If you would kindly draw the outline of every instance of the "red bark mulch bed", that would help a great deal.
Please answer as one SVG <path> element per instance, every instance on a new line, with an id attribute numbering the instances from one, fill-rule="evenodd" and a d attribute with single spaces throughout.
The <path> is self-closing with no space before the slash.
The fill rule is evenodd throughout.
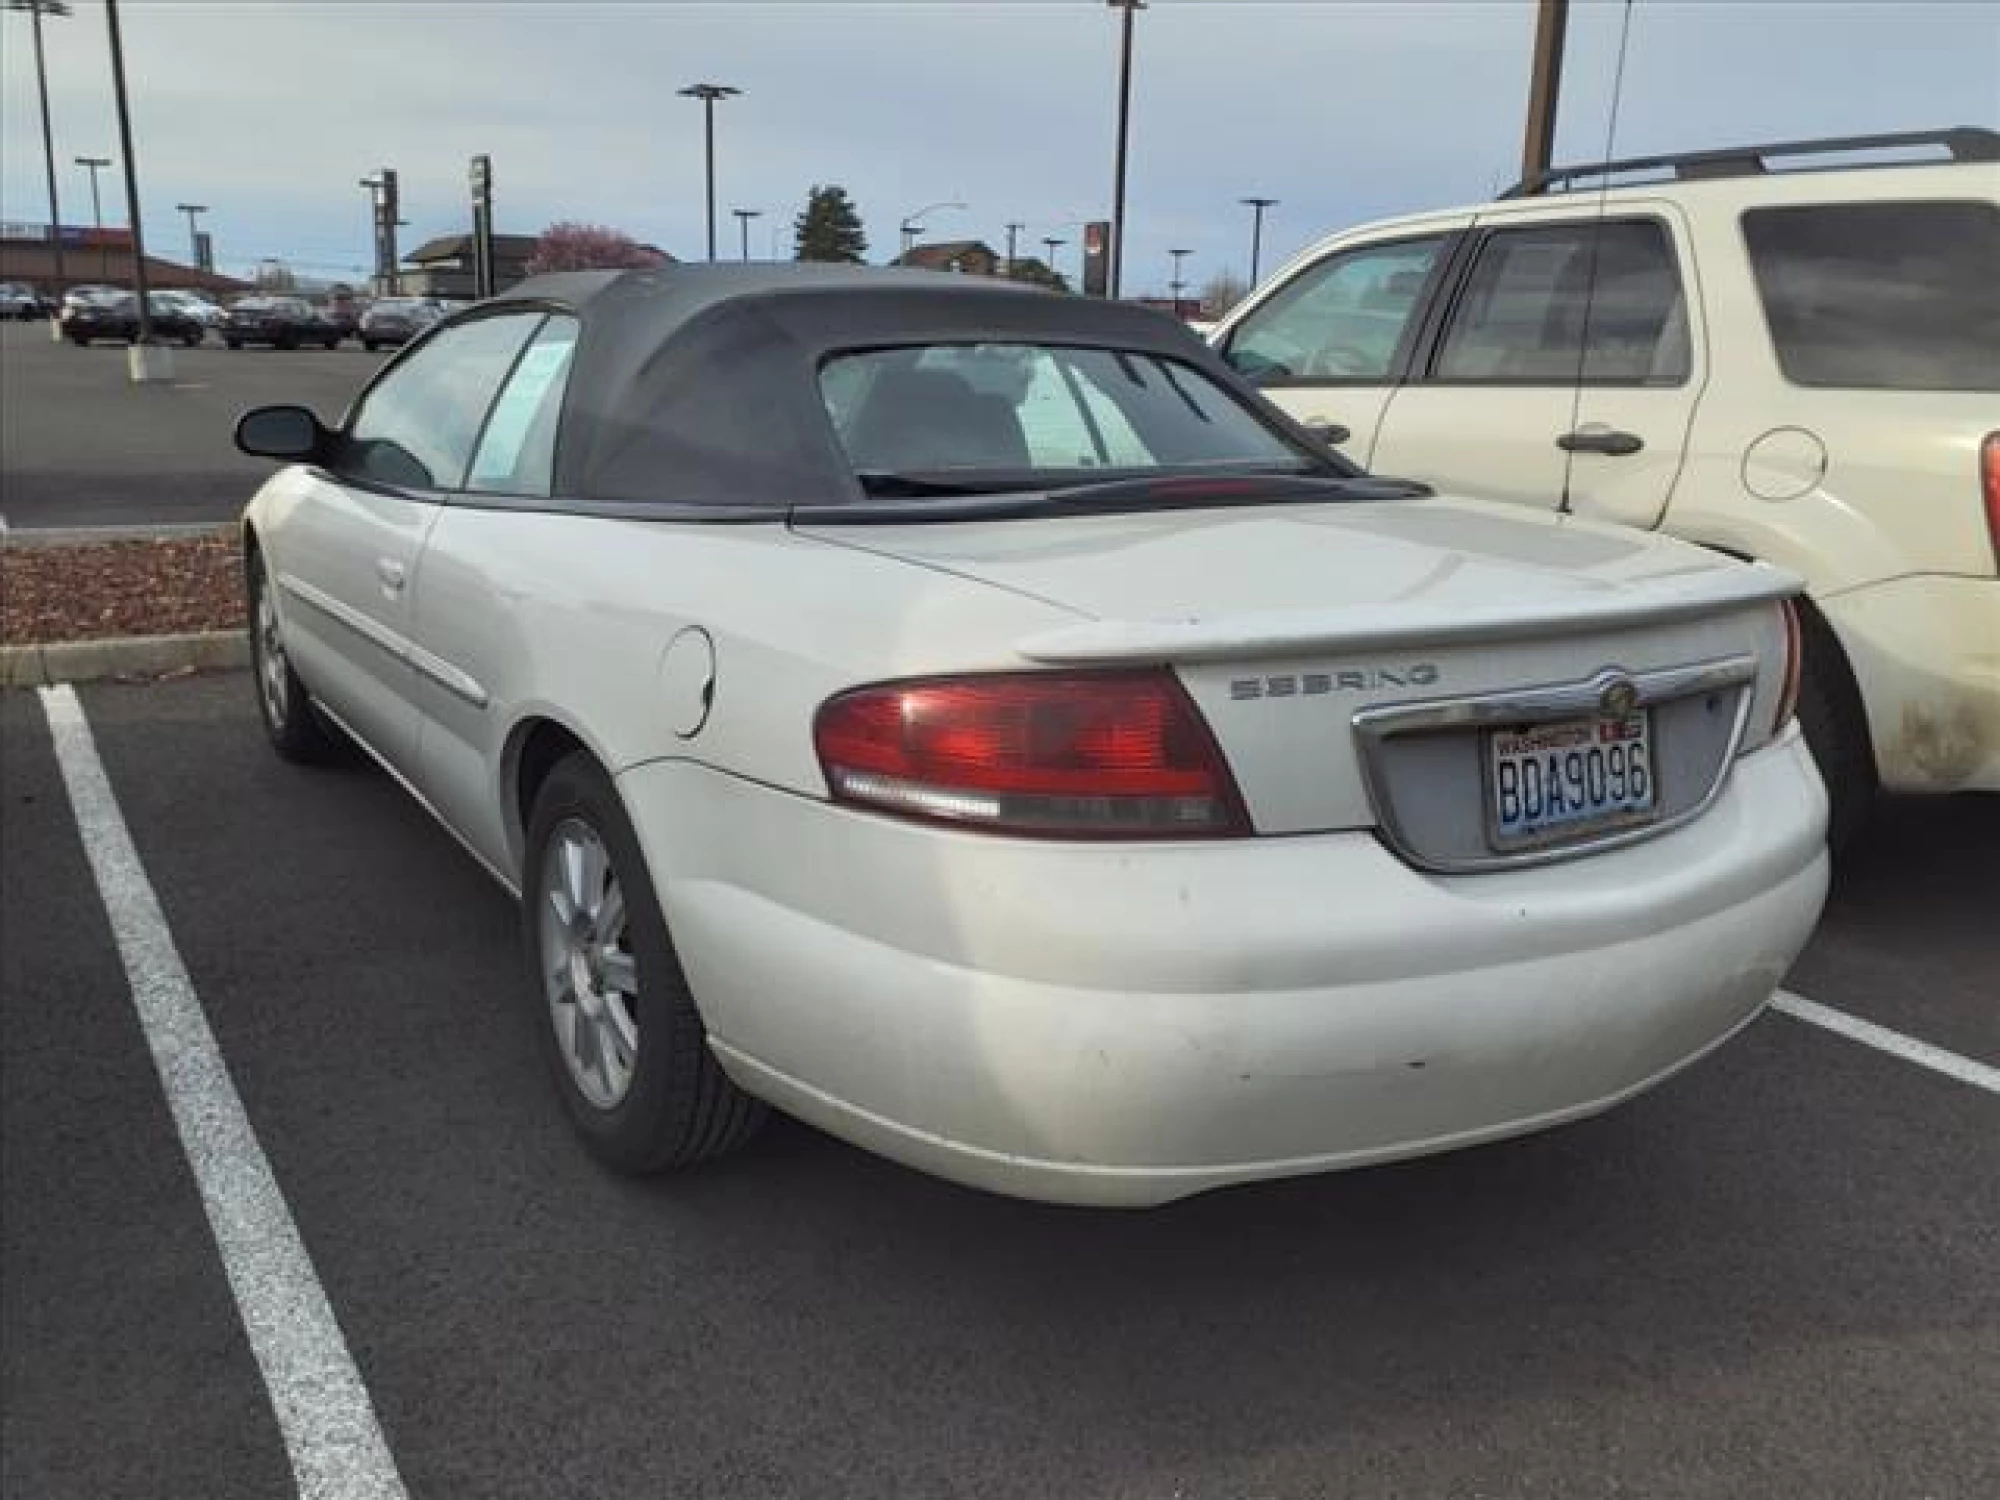
<path id="1" fill-rule="evenodd" d="M 232 534 L 209 537 L 121 541 L 67 545 L 9 546 L 0 551 L 0 644 L 39 644 L 116 637 L 240 629 L 245 621 L 242 568 L 238 541 Z"/>

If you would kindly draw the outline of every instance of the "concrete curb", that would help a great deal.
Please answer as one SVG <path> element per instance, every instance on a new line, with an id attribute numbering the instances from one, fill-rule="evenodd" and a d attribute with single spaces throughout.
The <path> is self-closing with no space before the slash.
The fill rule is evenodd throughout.
<path id="1" fill-rule="evenodd" d="M 242 668 L 249 664 L 248 634 L 240 630 L 79 641 L 33 645 L 0 646 L 0 686 L 19 687 L 133 677 L 146 678 L 189 672 Z"/>
<path id="2" fill-rule="evenodd" d="M 168 541 L 237 536 L 237 522 L 217 522 L 23 528 L 0 525 L 0 546 L 24 549 L 132 541 Z"/>

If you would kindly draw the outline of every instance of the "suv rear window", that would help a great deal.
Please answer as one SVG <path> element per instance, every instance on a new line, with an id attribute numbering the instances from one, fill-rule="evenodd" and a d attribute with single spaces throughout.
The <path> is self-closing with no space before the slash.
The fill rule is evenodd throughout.
<path id="1" fill-rule="evenodd" d="M 2000 208 L 1975 200 L 1816 205 L 1757 209 L 1743 214 L 1744 235 L 1777 357 L 1787 379 L 1801 386 L 1932 391 L 2000 391 L 2000 214 Z"/>

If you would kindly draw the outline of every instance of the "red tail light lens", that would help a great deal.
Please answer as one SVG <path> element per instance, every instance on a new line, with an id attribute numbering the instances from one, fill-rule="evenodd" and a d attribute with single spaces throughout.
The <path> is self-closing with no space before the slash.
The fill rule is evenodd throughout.
<path id="1" fill-rule="evenodd" d="M 1187 838 L 1246 834 L 1250 829 L 1230 773 L 1203 720 L 1171 672 L 1112 674 L 1011 674 L 890 684 L 856 690 L 826 702 L 815 719 L 816 749 L 835 799 L 902 815 L 1019 833 L 1093 838 Z"/>
<path id="2" fill-rule="evenodd" d="M 1799 696 L 1802 665 L 1802 633 L 1797 604 L 1789 599 L 1779 604 L 1783 619 L 1785 635 L 1786 659 L 1779 697 L 1772 721 L 1770 734 L 1774 737 L 1790 723 L 1795 715 Z"/>
<path id="3" fill-rule="evenodd" d="M 1985 515 L 1991 544 L 1995 552 L 1996 568 L 2000 570 L 2000 430 L 1986 434 L 1981 447 L 1980 465 Z"/>

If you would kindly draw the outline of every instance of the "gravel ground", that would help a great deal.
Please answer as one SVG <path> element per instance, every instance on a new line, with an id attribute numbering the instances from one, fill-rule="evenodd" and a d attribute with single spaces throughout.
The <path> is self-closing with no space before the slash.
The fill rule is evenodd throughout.
<path id="1" fill-rule="evenodd" d="M 240 551 L 234 536 L 6 548 L 0 552 L 0 644 L 39 644 L 113 637 L 236 629 L 245 623 Z"/>

